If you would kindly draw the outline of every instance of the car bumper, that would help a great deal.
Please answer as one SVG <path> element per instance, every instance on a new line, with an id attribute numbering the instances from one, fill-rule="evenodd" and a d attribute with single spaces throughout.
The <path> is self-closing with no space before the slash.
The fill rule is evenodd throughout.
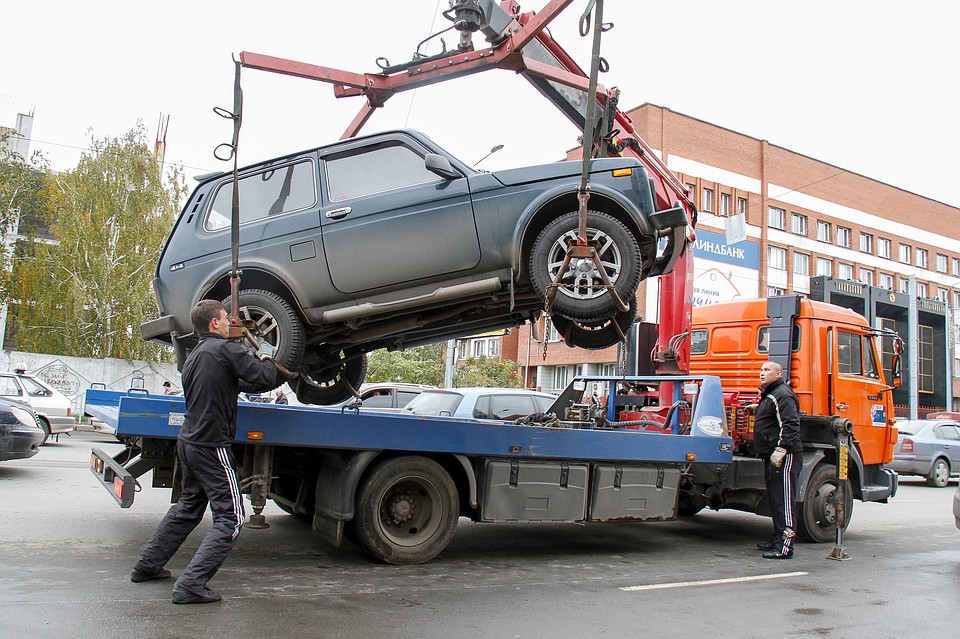
<path id="1" fill-rule="evenodd" d="M 932 467 L 933 459 L 917 459 L 913 457 L 908 457 L 896 458 L 886 465 L 886 467 L 893 470 L 902 475 L 916 475 L 925 476 L 929 474 Z"/>
<path id="2" fill-rule="evenodd" d="M 0 438 L 0 461 L 4 461 L 30 458 L 37 454 L 45 434 L 37 427 L 25 427 L 21 429 L 13 427 Z"/>
<path id="3" fill-rule="evenodd" d="M 46 419 L 50 425 L 50 430 L 51 434 L 60 434 L 72 432 L 76 430 L 76 420 L 71 416 L 53 416 L 45 414 L 40 414 L 42 418 Z"/>
<path id="4" fill-rule="evenodd" d="M 140 328 L 142 340 L 158 340 L 169 344 L 171 341 L 171 334 L 175 327 L 175 320 L 173 316 L 167 315 L 151 321 L 141 324 Z"/>

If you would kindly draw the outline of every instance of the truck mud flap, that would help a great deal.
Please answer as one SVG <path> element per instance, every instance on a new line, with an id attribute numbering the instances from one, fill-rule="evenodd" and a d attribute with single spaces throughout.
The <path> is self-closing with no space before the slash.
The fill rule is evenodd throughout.
<path id="1" fill-rule="evenodd" d="M 113 497 L 117 501 L 121 508 L 128 508 L 133 504 L 137 485 L 136 478 L 119 463 L 99 448 L 92 448 L 90 462 L 90 469 L 104 487 Z"/>

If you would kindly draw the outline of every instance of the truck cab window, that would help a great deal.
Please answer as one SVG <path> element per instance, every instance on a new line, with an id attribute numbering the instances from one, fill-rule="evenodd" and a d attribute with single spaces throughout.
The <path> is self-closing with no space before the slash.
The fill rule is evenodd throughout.
<path id="1" fill-rule="evenodd" d="M 763 326 L 758 330 L 757 339 L 757 352 L 761 353 L 765 353 L 769 352 L 769 326 Z M 800 348 L 800 334 L 801 330 L 800 326 L 795 324 L 792 334 L 792 339 L 791 350 L 794 352 L 798 352 Z"/>
<path id="2" fill-rule="evenodd" d="M 864 336 L 863 339 L 864 367 L 864 376 L 874 379 L 879 379 L 879 369 L 874 349 L 872 347 L 871 337 Z"/>
<path id="3" fill-rule="evenodd" d="M 861 375 L 863 373 L 861 345 L 861 336 L 841 331 L 838 331 L 838 369 L 841 374 Z"/>
<path id="4" fill-rule="evenodd" d="M 705 328 L 691 331 L 691 336 L 690 349 L 691 355 L 703 355 L 707 353 L 708 337 L 708 332 Z"/>

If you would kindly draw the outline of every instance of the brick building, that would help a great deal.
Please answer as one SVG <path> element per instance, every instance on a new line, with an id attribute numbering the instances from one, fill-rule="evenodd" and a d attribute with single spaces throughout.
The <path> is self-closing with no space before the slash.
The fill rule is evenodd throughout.
<path id="1" fill-rule="evenodd" d="M 960 350 L 953 347 L 956 331 L 955 312 L 960 306 L 960 209 L 757 139 L 649 103 L 628 112 L 639 134 L 689 188 L 700 211 L 695 259 L 695 304 L 796 292 L 851 307 L 867 316 L 874 325 L 895 328 L 908 342 L 906 385 L 897 402 L 929 409 L 951 406 L 960 392 Z M 567 348 L 548 327 L 546 343 L 535 342 L 527 325 L 513 331 L 500 347 L 502 357 L 516 359 L 529 385 L 557 391 L 575 373 L 604 374 L 619 370 L 617 347 L 594 351 Z M 647 321 L 656 321 L 657 281 L 642 282 L 639 293 L 640 313 Z M 746 240 L 726 245 L 726 230 L 732 219 L 745 224 Z"/>

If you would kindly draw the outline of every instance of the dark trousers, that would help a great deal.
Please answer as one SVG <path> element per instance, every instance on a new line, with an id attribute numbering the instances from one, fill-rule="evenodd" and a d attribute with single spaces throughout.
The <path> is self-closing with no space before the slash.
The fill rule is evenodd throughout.
<path id="1" fill-rule="evenodd" d="M 772 541 L 777 551 L 787 553 L 792 552 L 796 528 L 796 493 L 799 476 L 802 465 L 802 453 L 787 453 L 780 468 L 776 468 L 770 463 L 769 459 L 765 459 L 765 480 L 768 500 L 774 529 Z"/>
<path id="2" fill-rule="evenodd" d="M 163 568 L 202 519 L 209 502 L 213 517 L 213 524 L 204 537 L 190 563 L 176 581 L 175 588 L 201 594 L 206 584 L 215 574 L 235 544 L 244 520 L 244 509 L 236 469 L 236 462 L 230 449 L 203 447 L 177 441 L 177 451 L 182 477 L 182 494 L 178 502 L 171 507 L 140 554 L 134 569 L 147 573 L 153 573 Z"/>

